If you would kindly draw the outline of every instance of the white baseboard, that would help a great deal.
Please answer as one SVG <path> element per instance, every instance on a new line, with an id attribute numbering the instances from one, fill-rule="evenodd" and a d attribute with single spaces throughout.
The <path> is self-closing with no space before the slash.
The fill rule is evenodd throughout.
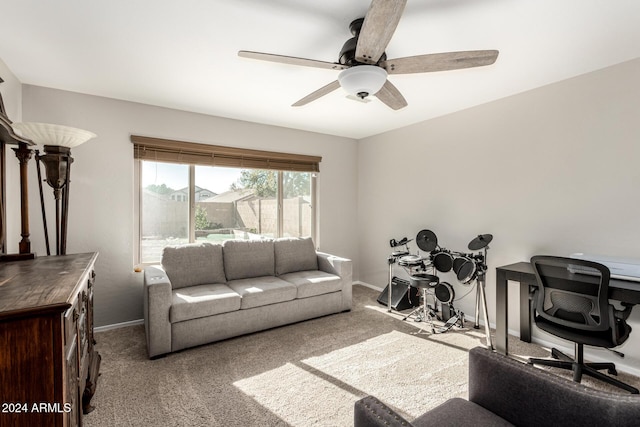
<path id="1" fill-rule="evenodd" d="M 96 327 L 94 329 L 95 332 L 102 332 L 110 330 L 117 329 L 125 327 L 140 325 L 144 325 L 144 319 L 139 319 L 137 320 L 129 321 L 120 323 Z"/>
<path id="2" fill-rule="evenodd" d="M 365 282 L 359 281 L 354 281 L 353 280 L 352 285 L 359 285 L 382 292 L 383 290 L 383 289 Z"/>

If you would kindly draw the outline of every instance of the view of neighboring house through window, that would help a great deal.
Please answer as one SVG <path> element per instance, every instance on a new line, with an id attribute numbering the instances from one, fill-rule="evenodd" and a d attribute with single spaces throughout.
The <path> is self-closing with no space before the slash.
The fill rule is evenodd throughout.
<path id="1" fill-rule="evenodd" d="M 140 160 L 141 193 L 140 204 L 140 262 L 145 263 L 159 262 L 164 246 L 200 241 L 220 243 L 230 239 L 255 239 L 285 237 L 304 237 L 313 235 L 314 207 L 312 200 L 313 173 L 178 164 Z M 193 205 L 189 201 L 191 196 L 194 201 Z"/>

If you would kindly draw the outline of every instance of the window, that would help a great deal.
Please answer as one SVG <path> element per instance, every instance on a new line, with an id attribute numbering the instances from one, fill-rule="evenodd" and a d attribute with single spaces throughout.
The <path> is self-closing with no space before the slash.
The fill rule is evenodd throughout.
<path id="1" fill-rule="evenodd" d="M 140 262 L 145 263 L 160 260 L 163 248 L 168 245 L 189 243 L 189 206 L 183 194 L 178 194 L 177 190 L 187 190 L 189 183 L 189 169 L 188 165 L 142 161 L 141 166 L 141 176 L 140 243 Z"/>
<path id="2" fill-rule="evenodd" d="M 313 178 L 310 173 L 286 172 L 282 172 L 282 231 L 281 236 L 296 237 L 312 236 L 312 227 L 314 214 L 313 211 L 314 204 L 311 197 L 313 192 L 312 191 L 311 182 Z"/>
<path id="3" fill-rule="evenodd" d="M 230 167 L 202 164 L 211 162 L 196 161 L 192 163 L 161 161 L 143 159 L 136 146 L 136 171 L 140 191 L 139 204 L 137 208 L 139 217 L 138 252 L 136 263 L 155 263 L 160 261 L 164 246 L 200 241 L 220 243 L 230 239 L 255 239 L 285 237 L 315 237 L 316 208 L 314 203 L 316 174 L 312 171 L 277 170 L 265 168 Z"/>

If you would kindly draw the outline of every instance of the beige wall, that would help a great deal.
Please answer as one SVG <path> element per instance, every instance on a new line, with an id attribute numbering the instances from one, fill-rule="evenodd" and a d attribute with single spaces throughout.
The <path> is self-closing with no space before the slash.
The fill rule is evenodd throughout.
<path id="1" fill-rule="evenodd" d="M 98 251 L 95 304 L 96 326 L 108 325 L 142 318 L 142 275 L 133 272 L 134 252 L 134 198 L 138 196 L 134 184 L 133 149 L 129 137 L 133 134 L 213 144 L 323 156 L 318 184 L 321 227 L 318 242 L 322 251 L 357 259 L 356 212 L 356 187 L 357 141 L 348 139 L 191 113 L 34 86 L 23 85 L 23 121 L 39 121 L 79 127 L 96 133 L 99 137 L 73 150 L 73 157 L 68 246 L 67 253 Z M 39 202 L 36 191 L 35 168 L 31 163 L 31 205 L 32 239 L 36 252 L 45 254 Z M 47 192 L 48 203 L 54 198 Z"/>
<path id="2" fill-rule="evenodd" d="M 467 252 L 467 245 L 477 234 L 492 233 L 495 239 L 490 246 L 487 293 L 491 322 L 495 322 L 495 267 L 529 259 L 534 254 L 568 255 L 574 252 L 581 252 L 640 258 L 640 119 L 640 63 L 639 59 L 457 113 L 366 139 L 359 143 L 358 206 L 360 279 L 379 288 L 387 284 L 388 239 L 406 236 L 414 238 L 421 229 L 431 229 L 438 237 L 440 245 L 455 251 Z M 630 341 L 621 348 L 629 354 L 622 364 L 640 366 L 640 308 L 630 317 L 635 330 Z M 509 305 L 511 331 L 518 328 L 517 292 L 512 292 Z M 468 314 L 474 314 L 474 293 L 455 305 Z M 441 277 L 453 284 L 458 296 L 470 289 L 459 284 L 450 273 Z M 536 332 L 536 336 L 551 340 L 550 336 Z"/>

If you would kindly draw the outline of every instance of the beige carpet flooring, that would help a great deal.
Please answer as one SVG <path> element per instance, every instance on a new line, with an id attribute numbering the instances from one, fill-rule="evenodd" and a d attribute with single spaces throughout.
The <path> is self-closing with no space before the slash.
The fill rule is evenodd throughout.
<path id="1" fill-rule="evenodd" d="M 355 285 L 353 311 L 342 313 L 186 350 L 152 361 L 147 358 L 143 325 L 97 333 L 98 349 L 102 356 L 101 375 L 93 402 L 95 410 L 84 417 L 84 426 L 352 426 L 353 403 L 368 394 L 376 396 L 411 420 L 451 397 L 467 397 L 467 353 L 470 348 L 486 344 L 483 329 L 475 331 L 471 322 L 445 333 L 433 335 L 419 331 L 422 323 L 401 320 L 401 315 L 387 313 L 385 308 L 376 302 L 378 291 Z M 510 341 L 510 352 L 517 356 L 548 356 L 548 352 L 536 345 L 523 343 L 513 337 Z M 623 392 L 586 377 L 585 384 L 615 392 Z M 619 378 L 640 388 L 640 379 L 621 373 Z M 566 377 L 565 371 L 553 370 Z"/>

